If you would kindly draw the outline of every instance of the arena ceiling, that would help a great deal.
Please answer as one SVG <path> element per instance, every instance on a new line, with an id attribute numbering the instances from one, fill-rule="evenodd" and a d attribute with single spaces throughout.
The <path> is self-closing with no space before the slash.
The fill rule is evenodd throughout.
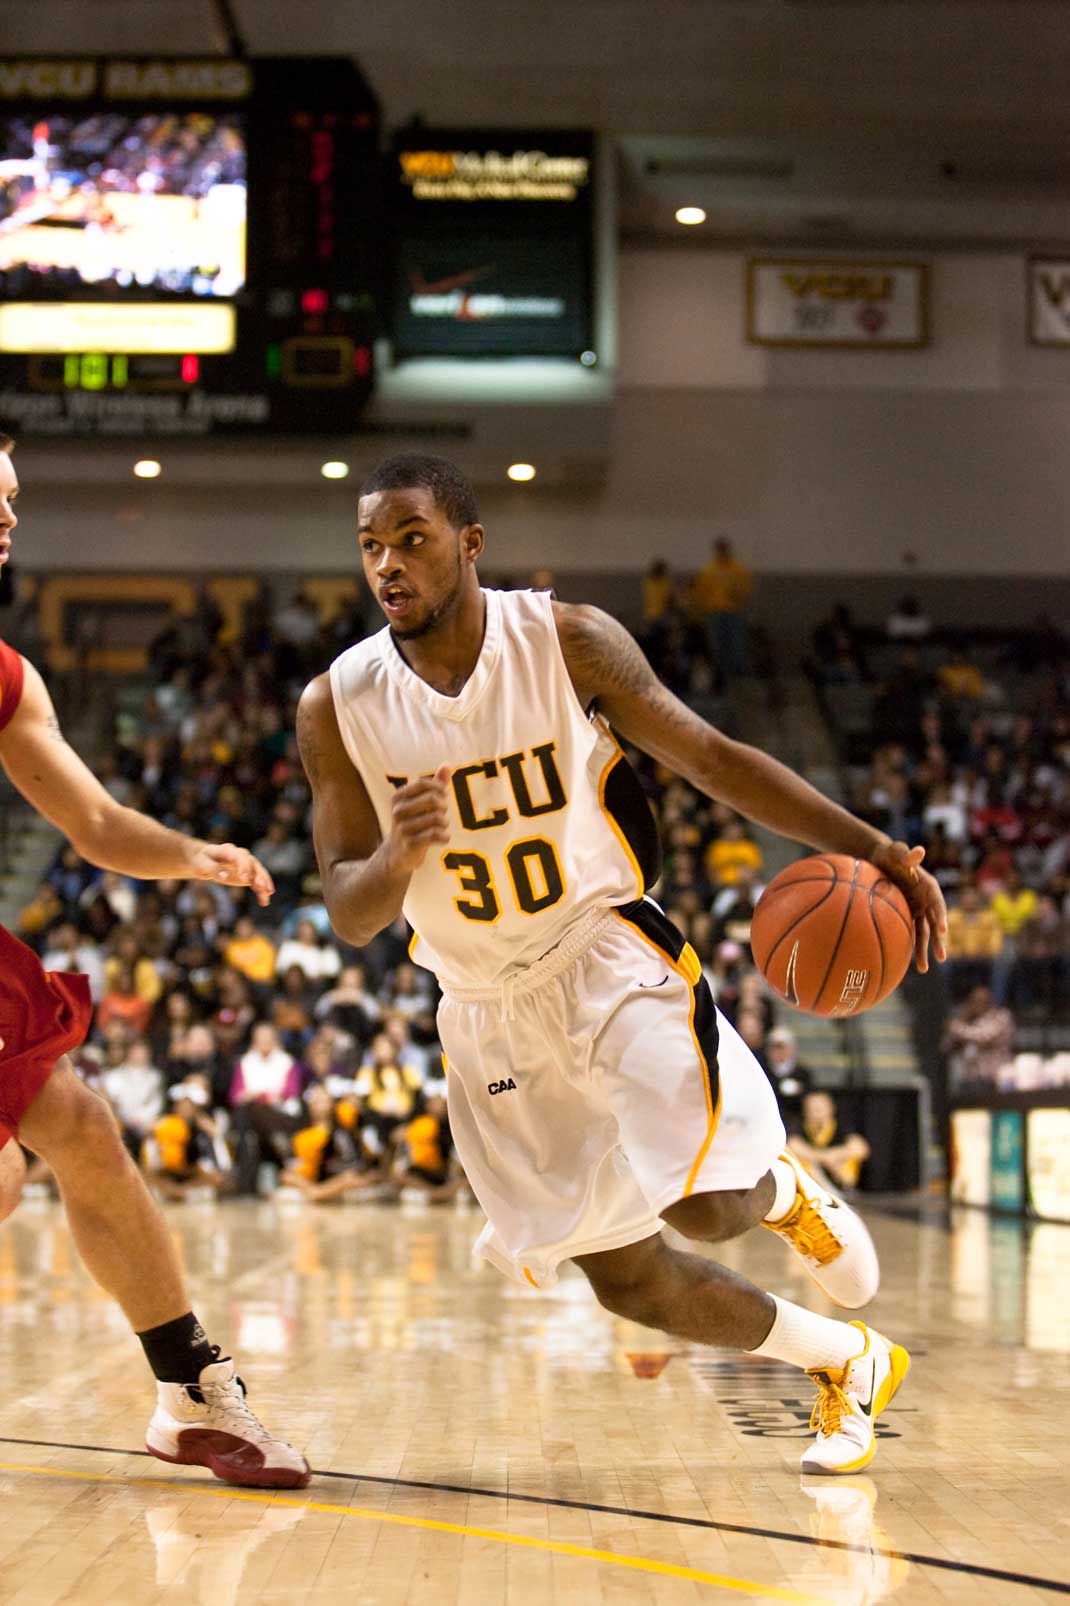
<path id="1" fill-rule="evenodd" d="M 1009 247 L 1065 243 L 1070 236 L 1070 9 L 1065 0 L 576 0 L 347 0 L 227 0 L 223 8 L 209 0 L 4 0 L 3 53 L 217 52 L 226 49 L 225 9 L 229 9 L 251 54 L 353 54 L 379 93 L 388 126 L 421 114 L 429 124 L 595 126 L 616 136 L 621 150 L 621 226 L 626 237 L 686 240 L 672 217 L 678 204 L 702 204 L 710 216 L 699 243 Z"/>

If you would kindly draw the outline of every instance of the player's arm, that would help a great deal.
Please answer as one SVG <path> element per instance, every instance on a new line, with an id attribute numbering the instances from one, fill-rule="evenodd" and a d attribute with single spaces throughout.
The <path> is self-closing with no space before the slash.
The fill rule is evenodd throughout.
<path id="1" fill-rule="evenodd" d="M 65 740 L 43 679 L 25 659 L 23 690 L 16 712 L 0 737 L 0 764 L 21 795 L 69 840 L 83 858 L 100 867 L 139 879 L 198 879 L 251 887 L 265 906 L 274 890 L 270 875 L 248 851 L 229 844 L 214 845 L 171 830 L 132 809 L 118 805 Z"/>
<path id="2" fill-rule="evenodd" d="M 297 714 L 297 735 L 301 756 L 312 791 L 314 844 L 326 905 L 335 931 L 352 946 L 362 947 L 399 916 L 413 871 L 421 864 L 432 845 L 449 841 L 447 802 L 448 769 L 440 769 L 434 776 L 420 777 L 393 794 L 391 830 L 384 838 L 366 788 L 346 751 L 338 725 L 328 674 L 313 679 L 302 695 Z"/>
<path id="3" fill-rule="evenodd" d="M 937 959 L 945 958 L 946 908 L 937 881 L 920 868 L 925 849 L 896 842 L 834 803 L 790 769 L 750 745 L 732 740 L 693 712 L 658 680 L 638 645 L 624 627 L 596 607 L 553 604 L 565 663 L 582 706 L 594 704 L 623 737 L 680 775 L 711 798 L 722 801 L 755 822 L 817 850 L 844 854 L 872 861 L 905 892 L 915 919 L 917 968 L 926 970 L 930 934 Z"/>

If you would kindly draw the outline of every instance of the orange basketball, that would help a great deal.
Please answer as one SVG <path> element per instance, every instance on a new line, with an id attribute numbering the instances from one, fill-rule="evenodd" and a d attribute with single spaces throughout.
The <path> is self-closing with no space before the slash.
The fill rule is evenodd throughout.
<path id="1" fill-rule="evenodd" d="M 869 862 L 842 855 L 824 854 L 800 859 L 783 870 L 770 883 L 757 904 L 751 928 L 751 946 L 757 967 L 779 995 L 800 1009 L 819 1016 L 841 1017 L 863 1013 L 889 995 L 902 980 L 913 956 L 914 926 L 907 901 L 898 887 Z"/>

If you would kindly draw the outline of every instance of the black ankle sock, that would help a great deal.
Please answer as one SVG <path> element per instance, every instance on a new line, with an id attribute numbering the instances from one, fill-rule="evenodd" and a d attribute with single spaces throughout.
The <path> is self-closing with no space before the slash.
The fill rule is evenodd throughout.
<path id="1" fill-rule="evenodd" d="M 197 1383 L 202 1369 L 219 1358 L 218 1350 L 212 1346 L 194 1314 L 190 1312 L 169 1322 L 137 1334 L 156 1380 L 189 1385 Z"/>

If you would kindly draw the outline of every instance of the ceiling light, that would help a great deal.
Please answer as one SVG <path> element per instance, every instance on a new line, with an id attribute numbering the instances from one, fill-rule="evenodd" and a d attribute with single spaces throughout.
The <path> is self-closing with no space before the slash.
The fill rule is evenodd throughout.
<path id="1" fill-rule="evenodd" d="M 346 462 L 332 460 L 322 464 L 320 472 L 325 479 L 340 480 L 346 478 L 351 470 Z"/>
<path id="2" fill-rule="evenodd" d="M 685 206 L 677 209 L 675 213 L 675 220 L 682 225 L 689 226 L 700 225 L 706 221 L 707 215 L 703 208 L 695 206 Z"/>
<path id="3" fill-rule="evenodd" d="M 150 459 L 143 459 L 135 463 L 133 467 L 133 474 L 137 477 L 144 479 L 152 479 L 160 476 L 162 472 L 162 465 L 158 461 Z"/>
<path id="4" fill-rule="evenodd" d="M 508 477 L 516 483 L 529 482 L 536 477 L 536 467 L 530 463 L 518 462 L 510 465 L 507 470 Z"/>

